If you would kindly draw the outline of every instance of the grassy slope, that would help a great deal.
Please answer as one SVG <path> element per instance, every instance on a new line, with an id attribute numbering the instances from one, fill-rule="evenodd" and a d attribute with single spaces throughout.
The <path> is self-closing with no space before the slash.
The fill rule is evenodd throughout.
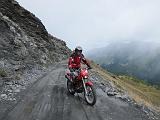
<path id="1" fill-rule="evenodd" d="M 99 72 L 99 74 L 103 76 L 113 82 L 119 89 L 127 91 L 129 95 L 130 96 L 138 103 L 142 103 L 151 108 L 159 112 L 160 112 L 160 90 L 157 89 L 151 86 L 146 85 L 146 84 L 131 77 L 125 76 L 117 76 L 109 73 L 105 70 L 99 66 L 93 63 L 92 64 L 93 68 L 96 69 L 97 72 Z"/>

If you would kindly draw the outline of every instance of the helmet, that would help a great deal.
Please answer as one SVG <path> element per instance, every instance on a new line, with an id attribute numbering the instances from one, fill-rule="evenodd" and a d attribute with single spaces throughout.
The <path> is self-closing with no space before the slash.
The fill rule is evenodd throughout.
<path id="1" fill-rule="evenodd" d="M 75 49 L 75 52 L 79 52 L 78 51 L 82 52 L 82 47 L 81 46 L 77 46 Z"/>

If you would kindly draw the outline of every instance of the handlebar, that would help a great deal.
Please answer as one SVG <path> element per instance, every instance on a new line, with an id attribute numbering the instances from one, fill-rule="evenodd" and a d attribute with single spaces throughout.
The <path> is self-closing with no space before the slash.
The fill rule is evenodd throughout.
<path id="1" fill-rule="evenodd" d="M 90 67 L 86 67 L 85 69 L 89 70 L 93 68 Z"/>
<path id="2" fill-rule="evenodd" d="M 89 70 L 93 68 L 89 67 L 85 67 L 87 68 L 81 68 L 74 70 L 77 71 L 81 71 L 83 69 Z"/>

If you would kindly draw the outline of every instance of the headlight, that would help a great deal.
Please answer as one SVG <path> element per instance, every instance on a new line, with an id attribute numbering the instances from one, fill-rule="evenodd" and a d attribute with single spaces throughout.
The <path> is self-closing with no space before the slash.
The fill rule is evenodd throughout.
<path id="1" fill-rule="evenodd" d="M 88 78 L 86 75 L 84 78 Z"/>

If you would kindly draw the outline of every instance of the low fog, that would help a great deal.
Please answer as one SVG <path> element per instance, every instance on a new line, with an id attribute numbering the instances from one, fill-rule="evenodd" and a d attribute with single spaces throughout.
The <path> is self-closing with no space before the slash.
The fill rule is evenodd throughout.
<path id="1" fill-rule="evenodd" d="M 144 80 L 152 84 L 159 85 L 160 85 L 160 61 L 159 63 L 160 57 L 160 44 L 154 42 L 148 41 L 124 41 L 122 42 L 112 42 L 107 46 L 100 49 L 94 49 L 89 52 L 88 51 L 87 57 L 88 57 L 93 60 L 104 68 L 111 72 L 118 74 L 125 74 L 133 76 L 135 76 L 140 79 Z"/>

